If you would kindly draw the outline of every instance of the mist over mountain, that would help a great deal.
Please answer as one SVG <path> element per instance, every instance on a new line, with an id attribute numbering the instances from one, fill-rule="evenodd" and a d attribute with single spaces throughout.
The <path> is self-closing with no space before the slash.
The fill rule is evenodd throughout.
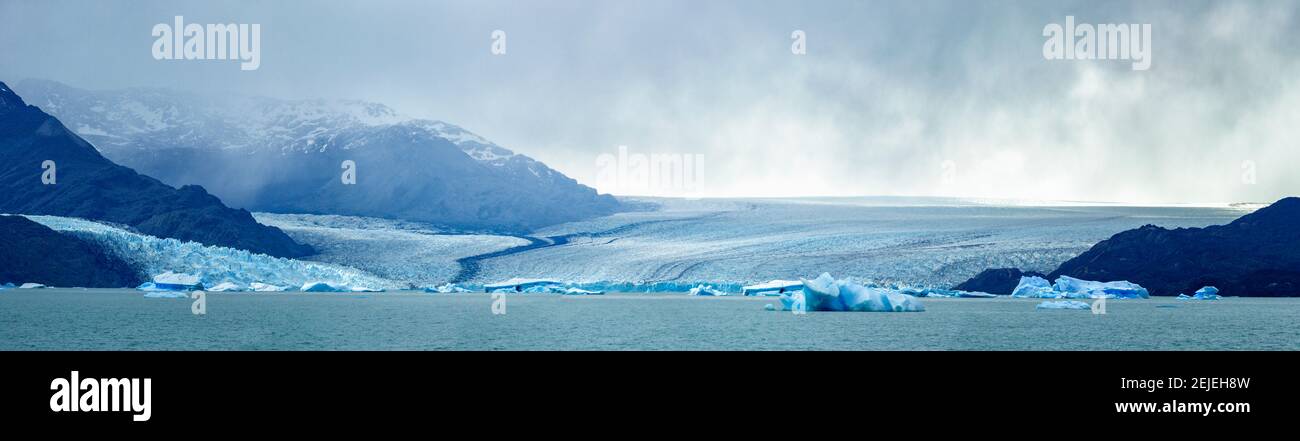
<path id="1" fill-rule="evenodd" d="M 92 146 L 56 119 L 35 106 L 31 106 L 0 81 L 0 213 L 49 215 L 75 217 L 128 225 L 145 234 L 247 250 L 279 257 L 296 257 L 314 253 L 311 247 L 299 244 L 278 229 L 257 223 L 248 211 L 228 208 L 201 187 L 189 185 L 177 189 L 106 159 Z"/>
<path id="2" fill-rule="evenodd" d="M 461 228 L 524 231 L 548 225 L 610 214 L 618 210 L 621 204 L 527 156 L 515 153 L 461 128 L 444 122 L 406 118 L 384 105 L 359 101 L 289 100 L 238 96 L 209 96 L 158 89 L 137 88 L 112 91 L 88 91 L 49 81 L 30 80 L 19 83 L 18 89 L 34 103 L 60 118 L 75 132 L 92 142 L 104 156 L 174 186 L 201 185 L 230 205 L 256 211 L 356 215 L 414 220 Z M 356 184 L 347 186 L 341 178 L 343 161 L 355 162 Z"/>

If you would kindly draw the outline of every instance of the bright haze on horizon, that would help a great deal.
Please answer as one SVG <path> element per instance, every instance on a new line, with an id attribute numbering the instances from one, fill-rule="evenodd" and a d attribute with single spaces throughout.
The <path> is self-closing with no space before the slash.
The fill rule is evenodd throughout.
<path id="1" fill-rule="evenodd" d="M 386 104 L 407 115 L 455 123 L 509 149 L 531 156 L 604 193 L 676 196 L 823 196 L 896 195 L 1139 203 L 1268 202 L 1300 192 L 1300 150 L 1293 141 L 1300 138 L 1300 47 L 1293 39 L 1300 3 L 1288 1 L 1043 2 L 1039 1 L 504 1 L 250 2 L 0 1 L 0 80 L 12 84 L 24 78 L 50 79 L 89 89 L 148 87 L 293 98 L 358 99 Z M 261 58 L 258 70 L 241 71 L 237 62 L 153 59 L 151 28 L 179 16 L 189 23 L 260 23 Z M 1150 69 L 1134 71 L 1127 60 L 1046 60 L 1044 26 L 1065 23 L 1067 15 L 1084 24 L 1151 24 Z M 628 153 L 699 157 L 699 180 L 689 188 L 629 188 L 601 184 L 602 159 L 619 156 L 621 145 Z M 492 54 L 494 30 L 506 32 L 505 54 Z M 792 54 L 793 32 L 803 31 L 806 54 Z"/>

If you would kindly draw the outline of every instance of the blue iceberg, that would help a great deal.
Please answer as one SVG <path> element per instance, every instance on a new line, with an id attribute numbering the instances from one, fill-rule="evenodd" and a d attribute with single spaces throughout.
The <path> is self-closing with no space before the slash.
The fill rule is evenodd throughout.
<path id="1" fill-rule="evenodd" d="M 1062 298 L 1062 294 L 1054 290 L 1052 285 L 1046 279 L 1035 276 L 1022 276 L 1018 284 L 1011 294 L 1011 297 L 1018 298 Z"/>
<path id="2" fill-rule="evenodd" d="M 905 294 L 895 289 L 863 286 L 848 280 L 837 280 L 826 272 L 814 280 L 802 280 L 803 288 L 799 291 L 781 295 L 780 299 L 784 310 L 792 310 L 801 299 L 807 311 L 844 311 L 867 312 L 921 312 L 926 309 L 915 296 Z"/>
<path id="3" fill-rule="evenodd" d="M 1215 287 L 1211 286 L 1206 286 L 1196 291 L 1194 295 L 1189 297 L 1184 294 L 1180 294 L 1179 298 L 1182 299 L 1205 300 L 1218 300 L 1222 298 L 1218 294 L 1219 290 Z"/>
<path id="4" fill-rule="evenodd" d="M 694 296 L 727 296 L 728 293 L 706 285 L 701 284 L 689 290 L 687 294 Z"/>
<path id="5" fill-rule="evenodd" d="M 1054 284 L 1048 284 L 1047 280 L 1034 276 L 1024 276 L 1011 295 L 1015 298 L 1072 299 L 1144 299 L 1149 298 L 1148 290 L 1139 285 L 1125 281 L 1099 282 L 1082 280 L 1067 276 L 1060 276 Z"/>
<path id="6" fill-rule="evenodd" d="M 1116 299 L 1145 299 L 1149 298 L 1148 290 L 1139 285 L 1126 281 L 1099 282 L 1083 280 L 1061 275 L 1056 281 L 1054 288 L 1065 295 L 1065 297 L 1073 299 L 1082 298 L 1097 299 L 1101 298 Z"/>

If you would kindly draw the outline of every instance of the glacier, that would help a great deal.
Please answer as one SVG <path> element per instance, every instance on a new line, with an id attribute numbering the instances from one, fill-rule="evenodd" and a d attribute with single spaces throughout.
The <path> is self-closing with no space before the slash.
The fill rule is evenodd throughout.
<path id="1" fill-rule="evenodd" d="M 1060 276 L 1054 284 L 1049 284 L 1047 280 L 1034 276 L 1023 276 L 1011 296 L 1016 298 L 1073 299 L 1146 299 L 1150 297 L 1147 290 L 1139 285 L 1125 281 L 1099 282 L 1082 280 L 1067 276 Z"/>
<path id="2" fill-rule="evenodd" d="M 225 282 L 249 286 L 255 283 L 280 286 L 300 286 L 311 281 L 326 281 L 343 286 L 365 286 L 392 289 L 404 288 L 405 284 L 375 276 L 359 270 L 332 264 L 273 257 L 230 248 L 203 245 L 198 243 L 159 238 L 96 222 L 73 218 L 31 215 L 26 217 L 59 232 L 68 234 L 98 244 L 149 276 L 168 272 L 194 274 L 204 286 L 215 286 Z"/>

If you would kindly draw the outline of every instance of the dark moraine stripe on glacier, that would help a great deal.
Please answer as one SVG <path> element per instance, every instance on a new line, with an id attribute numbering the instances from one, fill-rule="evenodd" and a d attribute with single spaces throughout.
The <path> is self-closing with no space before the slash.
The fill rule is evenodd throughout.
<path id="1" fill-rule="evenodd" d="M 606 237 L 611 236 L 649 225 L 656 224 L 694 221 L 698 221 L 719 216 L 727 212 L 716 212 L 688 218 L 655 220 L 630 223 L 613 228 L 596 232 L 584 232 L 544 237 L 526 236 L 511 236 L 530 241 L 528 244 L 493 252 L 461 258 L 456 260 L 461 269 L 451 283 L 463 283 L 476 278 L 481 270 L 481 262 L 490 259 L 497 258 L 543 248 L 566 245 L 574 238 L 581 237 Z"/>

